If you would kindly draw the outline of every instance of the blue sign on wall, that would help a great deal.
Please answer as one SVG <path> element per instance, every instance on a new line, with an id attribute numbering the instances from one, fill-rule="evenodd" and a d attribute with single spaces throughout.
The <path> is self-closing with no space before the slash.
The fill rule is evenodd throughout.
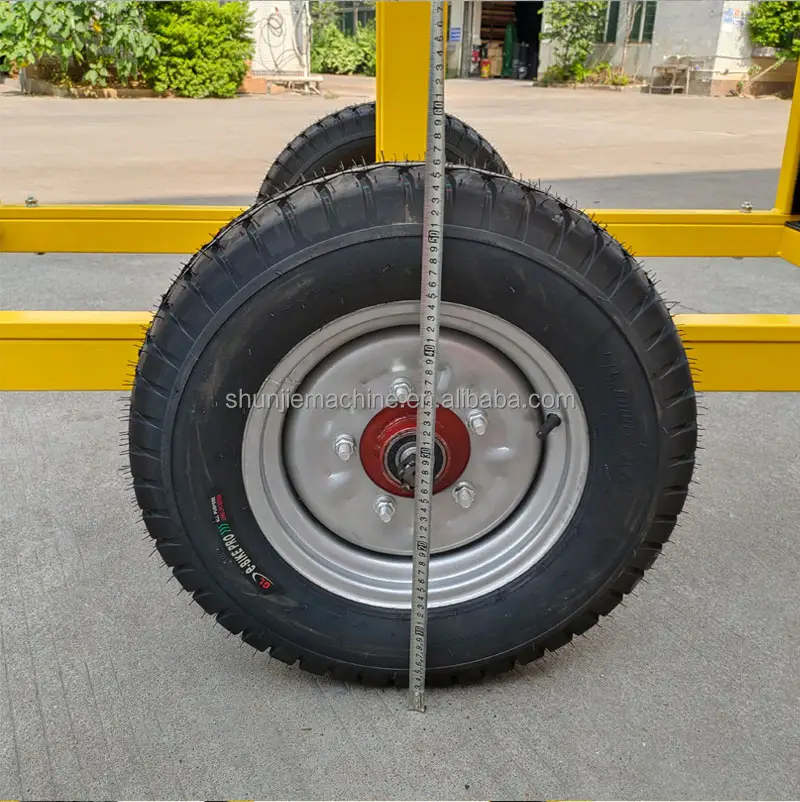
<path id="1" fill-rule="evenodd" d="M 450 29 L 449 36 L 449 40 L 452 42 L 461 42 L 461 27 L 454 27 Z"/>

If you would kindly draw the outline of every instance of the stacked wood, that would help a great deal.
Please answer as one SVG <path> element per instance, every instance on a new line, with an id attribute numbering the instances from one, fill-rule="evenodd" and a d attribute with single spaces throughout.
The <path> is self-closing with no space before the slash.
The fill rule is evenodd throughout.
<path id="1" fill-rule="evenodd" d="M 484 42 L 504 40 L 506 27 L 509 23 L 516 23 L 515 2 L 502 2 L 494 0 L 483 2 L 481 18 L 481 40 Z"/>

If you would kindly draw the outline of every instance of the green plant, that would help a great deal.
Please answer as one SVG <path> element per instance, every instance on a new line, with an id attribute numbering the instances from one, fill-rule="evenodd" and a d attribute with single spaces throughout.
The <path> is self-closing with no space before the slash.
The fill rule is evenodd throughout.
<path id="1" fill-rule="evenodd" d="M 779 55 L 774 63 L 763 69 L 759 64 L 751 64 L 748 69 L 745 77 L 737 82 L 734 94 L 742 96 L 749 92 L 753 84 L 765 75 L 770 72 L 777 69 L 785 63 L 789 56 L 788 51 L 779 51 Z"/>
<path id="2" fill-rule="evenodd" d="M 142 6 L 139 2 L 106 2 L 99 0 L 84 2 L 21 1 L 0 3 L 0 53 L 19 68 L 31 65 L 41 65 L 49 70 L 48 78 L 58 83 L 77 82 L 103 86 L 114 80 L 125 85 L 137 78 L 142 64 L 156 58 L 159 45 L 145 27 Z"/>
<path id="3" fill-rule="evenodd" d="M 593 67 L 589 72 L 588 80 L 593 83 L 605 86 L 625 86 L 630 82 L 630 78 L 621 67 L 615 67 L 609 62 L 601 62 Z"/>
<path id="4" fill-rule="evenodd" d="M 748 17 L 748 26 L 750 38 L 754 45 L 762 47 L 772 47 L 783 52 L 784 58 L 800 58 L 800 3 L 792 2 L 782 2 L 778 0 L 761 0 L 752 9 Z"/>
<path id="5" fill-rule="evenodd" d="M 253 57 L 252 18 L 248 3 L 238 0 L 221 4 L 213 0 L 185 0 L 187 1 L 147 3 L 145 12 L 147 28 L 155 35 L 160 47 L 160 55 L 142 70 L 148 83 L 156 91 L 194 98 L 213 97 L 231 97 L 236 94 L 247 72 L 248 62 Z"/>
<path id="6" fill-rule="evenodd" d="M 361 73 L 375 76 L 376 66 L 376 29 L 374 23 L 359 27 L 355 36 L 350 36 L 342 32 L 337 23 L 329 23 L 314 30 L 311 51 L 311 72 L 338 74 L 348 74 Z"/>
<path id="7" fill-rule="evenodd" d="M 585 81 L 594 74 L 593 70 L 581 63 L 576 63 L 572 72 L 572 76 L 575 81 L 581 83 Z"/>
<path id="8" fill-rule="evenodd" d="M 600 36 L 605 16 L 606 3 L 601 0 L 583 0 L 579 3 L 568 0 L 552 0 L 539 11 L 545 15 L 540 40 L 553 42 L 553 53 L 557 72 L 565 80 L 577 80 L 579 72 L 584 65 Z"/>
<path id="9" fill-rule="evenodd" d="M 309 11 L 312 26 L 316 26 L 323 28 L 328 25 L 338 22 L 339 14 L 339 9 L 337 0 L 312 0 L 309 4 Z"/>
<path id="10" fill-rule="evenodd" d="M 354 37 L 350 37 L 343 33 L 337 24 L 331 23 L 313 32 L 311 55 L 311 68 L 312 72 L 342 74 L 352 74 L 356 72 L 360 62 L 360 53 L 359 48 Z"/>
<path id="11" fill-rule="evenodd" d="M 376 24 L 373 22 L 367 25 L 360 26 L 357 31 L 355 38 L 359 51 L 360 63 L 359 72 L 371 76 L 376 76 Z"/>
<path id="12" fill-rule="evenodd" d="M 559 84 L 568 82 L 574 79 L 574 72 L 571 70 L 568 71 L 559 65 L 553 64 L 547 68 L 541 78 L 540 83 L 546 86 L 554 84 Z"/>

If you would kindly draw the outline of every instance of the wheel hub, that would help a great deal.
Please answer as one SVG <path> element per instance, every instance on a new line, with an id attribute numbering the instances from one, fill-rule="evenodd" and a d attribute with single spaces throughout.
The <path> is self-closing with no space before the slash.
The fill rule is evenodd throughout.
<path id="1" fill-rule="evenodd" d="M 248 414 L 242 449 L 243 477 L 249 503 L 260 528 L 278 554 L 308 580 L 340 596 L 373 606 L 410 609 L 414 498 L 383 490 L 367 473 L 360 457 L 361 441 L 377 411 L 408 400 L 409 387 L 418 369 L 419 303 L 399 302 L 364 309 L 333 321 L 301 342 L 272 371 L 259 392 L 284 397 L 297 392 L 313 402 L 294 406 L 255 404 Z M 539 344 L 510 323 L 477 309 L 444 303 L 436 390 L 438 403 L 450 408 L 468 430 L 470 451 L 466 468 L 449 490 L 434 494 L 429 603 L 434 608 L 471 600 L 506 585 L 543 557 L 560 537 L 579 502 L 588 468 L 588 431 L 580 400 L 564 371 Z M 445 400 L 465 390 L 509 395 L 576 396 L 577 404 L 558 408 L 563 421 L 542 441 L 536 435 L 543 422 L 542 409 L 480 405 L 480 410 Z M 400 446 L 395 471 L 406 470 L 414 448 L 410 439 Z M 440 439 L 452 452 L 459 441 L 448 434 Z M 364 403 L 341 397 L 356 390 Z M 388 437 L 383 454 L 391 461 Z"/>
<path id="2" fill-rule="evenodd" d="M 347 399 L 346 405 L 303 404 L 288 411 L 284 449 L 288 474 L 296 495 L 309 512 L 332 534 L 361 548 L 384 554 L 408 556 L 412 555 L 414 510 L 413 479 L 417 411 L 412 380 L 418 369 L 418 331 L 411 326 L 380 331 L 350 342 L 322 360 L 298 388 L 307 399 Z M 527 397 L 533 391 L 523 376 L 498 350 L 471 335 L 444 329 L 441 335 L 435 439 L 437 447 L 432 511 L 436 524 L 431 543 L 432 555 L 452 551 L 482 538 L 510 514 L 527 492 L 539 462 L 541 446 L 535 434 L 537 426 L 528 413 L 509 409 L 486 409 L 485 416 L 490 423 L 480 436 L 469 424 L 473 410 L 461 400 L 496 389 L 507 396 Z M 476 502 L 466 507 L 446 491 L 462 480 L 473 486 Z M 346 435 L 356 443 L 358 458 L 339 459 L 336 451 Z M 398 404 L 401 384 L 407 400 Z"/>
<path id="3" fill-rule="evenodd" d="M 416 428 L 417 410 L 412 404 L 402 404 L 396 407 L 386 407 L 378 412 L 367 425 L 360 439 L 360 457 L 365 473 L 379 487 L 389 493 L 406 498 L 413 497 L 416 450 Z M 453 485 L 462 475 L 468 464 L 471 452 L 469 433 L 465 425 L 454 411 L 440 405 L 437 409 L 434 455 L 434 494 L 440 493 Z"/>

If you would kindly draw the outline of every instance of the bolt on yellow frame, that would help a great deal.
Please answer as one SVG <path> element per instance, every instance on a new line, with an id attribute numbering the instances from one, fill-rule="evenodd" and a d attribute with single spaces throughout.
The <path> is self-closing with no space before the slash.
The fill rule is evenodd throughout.
<path id="1" fill-rule="evenodd" d="M 119 390 L 126 388 L 150 313 L 0 311 L 0 391 Z M 766 211 L 714 210 L 595 210 L 592 215 L 638 256 L 709 257 L 779 257 L 800 266 L 800 80 L 796 82 L 774 209 Z M 242 209 L 232 207 L 165 206 L 0 206 L 0 252 L 35 253 L 149 253 L 182 254 L 195 252 Z M 683 341 L 691 349 L 696 385 L 702 391 L 800 391 L 800 315 L 725 315 L 691 314 L 676 317 Z M 428 2 L 382 0 L 378 4 L 377 159 L 424 159 L 425 140 L 429 14 Z"/>

